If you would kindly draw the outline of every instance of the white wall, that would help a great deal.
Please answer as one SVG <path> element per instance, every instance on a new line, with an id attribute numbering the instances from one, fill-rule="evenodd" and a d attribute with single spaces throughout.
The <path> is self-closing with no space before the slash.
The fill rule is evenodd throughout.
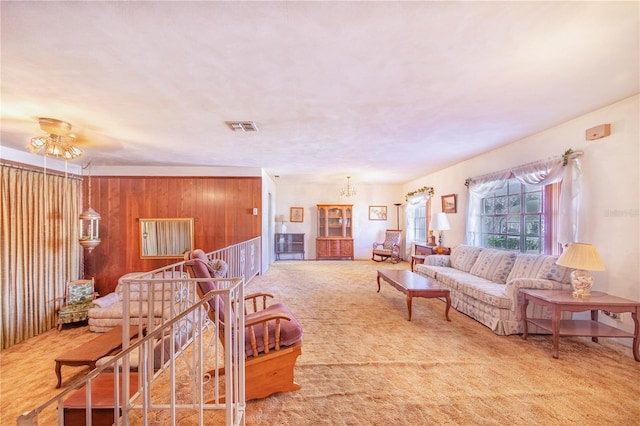
<path id="1" fill-rule="evenodd" d="M 440 211 L 440 195 L 454 193 L 458 194 L 458 213 L 448 215 L 452 230 L 445 233 L 445 244 L 449 246 L 464 242 L 465 223 L 468 195 L 464 182 L 467 177 L 473 177 L 519 165 L 560 155 L 569 148 L 585 152 L 581 158 L 583 175 L 582 198 L 580 212 L 580 241 L 594 244 L 598 248 L 607 270 L 593 273 L 595 279 L 594 290 L 640 301 L 640 204 L 640 152 L 639 113 L 640 95 L 636 95 L 501 148 L 408 183 L 403 188 L 405 193 L 426 185 L 435 187 L 436 195 L 432 209 L 434 213 Z M 611 136 L 594 141 L 585 141 L 585 130 L 604 123 L 611 123 Z M 622 321 L 615 322 L 605 317 L 600 320 L 633 331 L 633 323 L 629 313 L 623 315 Z"/>
<path id="2" fill-rule="evenodd" d="M 315 242 L 317 235 L 317 204 L 353 204 L 353 223 L 354 255 L 356 259 L 371 259 L 372 243 L 384 241 L 384 230 L 389 229 L 396 229 L 397 219 L 395 203 L 404 202 L 404 196 L 400 185 L 359 185 L 356 179 L 352 179 L 351 184 L 358 191 L 355 197 L 343 198 L 339 196 L 339 190 L 346 182 L 338 182 L 331 184 L 315 185 L 309 184 L 301 185 L 280 180 L 276 180 L 277 190 L 275 218 L 282 214 L 289 220 L 290 207 L 304 207 L 304 222 L 285 223 L 287 233 L 305 233 L 305 259 L 316 259 L 316 251 Z M 387 221 L 368 220 L 368 206 L 387 206 Z M 280 232 L 280 222 L 275 225 L 275 232 Z M 299 258 L 298 254 L 289 258 Z M 282 255 L 280 259 L 285 259 L 286 255 Z M 402 218 L 399 223 L 402 229 Z"/>

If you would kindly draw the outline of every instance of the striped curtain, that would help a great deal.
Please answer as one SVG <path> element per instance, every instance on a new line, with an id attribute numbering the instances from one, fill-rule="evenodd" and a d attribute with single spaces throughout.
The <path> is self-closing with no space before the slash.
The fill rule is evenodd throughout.
<path id="1" fill-rule="evenodd" d="M 1 279 L 0 298 L 1 340 L 3 349 L 55 327 L 57 310 L 62 305 L 66 280 L 78 279 L 80 262 L 79 229 L 79 211 L 82 181 L 80 177 L 63 175 L 40 170 L 33 170 L 1 163 L 1 194 L 2 204 L 0 218 L 0 261 Z"/>

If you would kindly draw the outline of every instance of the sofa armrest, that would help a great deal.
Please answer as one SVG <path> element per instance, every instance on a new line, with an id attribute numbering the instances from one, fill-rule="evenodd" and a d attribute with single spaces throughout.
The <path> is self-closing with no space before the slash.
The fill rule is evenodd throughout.
<path id="1" fill-rule="evenodd" d="M 450 257 L 449 255 L 430 255 L 425 257 L 424 263 L 425 265 L 438 266 L 450 267 L 451 266 Z"/>
<path id="2" fill-rule="evenodd" d="M 523 302 L 523 298 L 520 294 L 520 289 L 536 289 L 559 290 L 567 289 L 567 285 L 553 280 L 532 278 L 515 278 L 506 283 L 505 288 L 505 293 L 512 301 L 512 311 L 519 312 L 519 307 Z"/>

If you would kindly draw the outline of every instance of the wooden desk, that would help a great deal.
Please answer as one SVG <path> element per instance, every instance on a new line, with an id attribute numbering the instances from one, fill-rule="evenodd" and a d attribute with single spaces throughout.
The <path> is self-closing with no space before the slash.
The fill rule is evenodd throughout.
<path id="1" fill-rule="evenodd" d="M 630 300 L 613 296 L 600 292 L 593 292 L 589 298 L 574 298 L 571 291 L 525 289 L 521 291 L 524 297 L 524 302 L 521 308 L 524 328 L 523 339 L 528 337 L 528 322 L 553 333 L 553 344 L 552 357 L 558 359 L 559 336 L 581 336 L 592 337 L 592 341 L 597 342 L 599 337 L 614 337 L 633 338 L 633 351 L 634 359 L 640 362 L 639 343 L 639 336 L 640 330 L 638 316 L 640 309 L 640 302 Z M 615 313 L 631 312 L 632 318 L 635 324 L 634 333 L 629 333 L 623 330 L 597 322 L 599 309 Z M 529 300 L 534 303 L 552 308 L 553 315 L 551 320 L 543 319 L 527 319 L 526 311 Z M 591 320 L 560 320 L 562 311 L 576 312 L 591 311 Z"/>
<path id="2" fill-rule="evenodd" d="M 420 264 L 424 263 L 426 256 L 437 254 L 450 255 L 451 249 L 446 247 L 440 246 L 431 246 L 423 244 L 415 244 L 415 253 L 411 259 L 411 271 L 413 272 L 415 264 Z"/>

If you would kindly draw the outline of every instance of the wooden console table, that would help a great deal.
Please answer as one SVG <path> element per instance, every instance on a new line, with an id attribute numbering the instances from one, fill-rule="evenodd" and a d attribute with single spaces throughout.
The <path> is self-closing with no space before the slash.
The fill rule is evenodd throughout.
<path id="1" fill-rule="evenodd" d="M 635 360 L 640 362 L 639 341 L 640 330 L 638 316 L 640 309 L 640 302 L 609 295 L 601 292 L 593 292 L 589 298 L 574 298 L 571 291 L 525 289 L 521 291 L 524 297 L 524 302 L 521 308 L 524 328 L 523 339 L 528 339 L 528 322 L 553 333 L 553 344 L 552 357 L 558 359 L 559 336 L 575 336 L 592 337 L 592 341 L 597 342 L 599 337 L 620 337 L 633 339 L 633 355 Z M 615 313 L 630 312 L 635 326 L 632 333 L 598 322 L 598 310 L 604 310 Z M 526 317 L 526 311 L 529 301 L 541 305 L 550 307 L 553 311 L 552 320 L 538 319 L 530 319 Z M 591 311 L 591 320 L 560 320 L 562 311 L 576 312 Z"/>

